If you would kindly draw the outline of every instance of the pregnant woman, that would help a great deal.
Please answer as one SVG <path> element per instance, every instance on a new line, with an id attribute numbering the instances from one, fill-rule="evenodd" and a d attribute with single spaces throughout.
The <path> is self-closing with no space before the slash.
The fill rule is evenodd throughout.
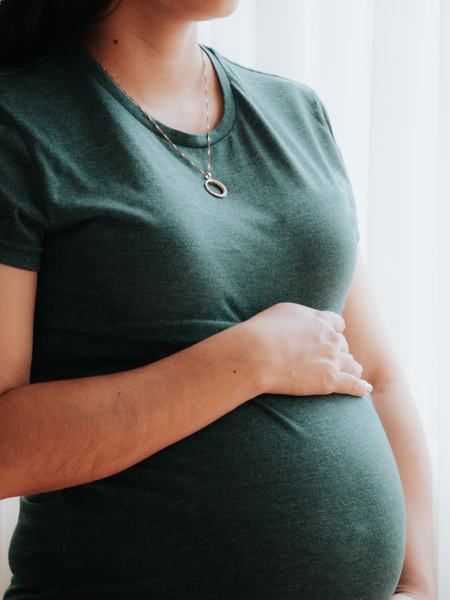
<path id="1" fill-rule="evenodd" d="M 3 0 L 0 18 L 0 327 L 1 383 L 0 497 L 20 497 L 20 514 L 7 552 L 12 576 L 3 600 L 385 600 L 407 598 L 434 600 L 429 463 L 423 431 L 404 377 L 382 329 L 359 256 L 356 202 L 325 108 L 314 89 L 303 83 L 240 65 L 197 39 L 197 22 L 232 14 L 237 0 L 34 0 Z"/>

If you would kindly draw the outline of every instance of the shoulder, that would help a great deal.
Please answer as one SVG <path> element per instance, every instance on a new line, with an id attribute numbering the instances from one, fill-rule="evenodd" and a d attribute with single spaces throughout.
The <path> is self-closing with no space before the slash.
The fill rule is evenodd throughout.
<path id="1" fill-rule="evenodd" d="M 69 96 L 74 85 L 74 79 L 70 73 L 70 63 L 67 59 L 69 55 L 64 49 L 58 49 L 22 66 L 0 67 L 0 116 L 3 120 L 7 118 L 20 124 L 32 126 L 38 124 L 40 120 L 49 121 L 52 113 L 55 117 L 54 105 Z"/>
<path id="2" fill-rule="evenodd" d="M 208 46 L 214 53 L 226 69 L 228 73 L 236 85 L 240 85 L 242 89 L 269 94 L 271 102 L 277 101 L 281 104 L 294 102 L 298 108 L 302 108 L 308 111 L 315 117 L 320 119 L 321 115 L 321 101 L 315 89 L 304 82 L 266 71 L 247 66 L 232 60 L 221 52 L 216 48 Z"/>

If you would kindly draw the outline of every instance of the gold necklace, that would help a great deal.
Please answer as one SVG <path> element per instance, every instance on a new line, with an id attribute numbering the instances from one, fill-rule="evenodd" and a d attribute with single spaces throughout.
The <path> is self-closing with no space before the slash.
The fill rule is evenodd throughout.
<path id="1" fill-rule="evenodd" d="M 211 194 L 217 197 L 221 198 L 226 196 L 228 191 L 226 186 L 219 180 L 212 178 L 211 166 L 210 125 L 209 121 L 208 102 L 207 83 L 204 50 L 200 48 L 202 55 L 202 68 L 204 76 L 204 87 L 207 125 L 208 129 L 207 133 L 208 155 L 208 167 L 206 172 L 197 164 L 188 157 L 170 138 L 162 129 L 156 121 L 144 110 L 140 104 L 129 95 L 112 76 L 101 63 L 93 56 L 94 59 L 108 76 L 115 81 L 117 85 L 124 93 L 154 125 L 164 137 L 181 155 L 203 174 L 205 178 L 204 185 L 205 189 Z M 211 183 L 221 191 L 219 192 L 210 187 Z"/>

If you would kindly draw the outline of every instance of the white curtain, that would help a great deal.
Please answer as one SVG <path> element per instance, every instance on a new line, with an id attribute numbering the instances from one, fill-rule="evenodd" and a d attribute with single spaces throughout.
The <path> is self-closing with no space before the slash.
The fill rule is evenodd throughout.
<path id="1" fill-rule="evenodd" d="M 258 0 L 242 0 L 238 9 L 228 17 L 200 23 L 199 38 L 233 60 L 247 66 L 305 82 L 315 88 L 327 107 L 336 137 L 343 153 L 358 203 L 361 244 L 387 330 L 407 373 L 427 436 L 433 467 L 435 545 L 439 600 L 450 600 L 450 394 L 445 383 L 446 368 L 450 368 L 450 314 L 450 236 L 446 236 L 450 219 L 450 0 Z M 18 498 L 4 500 L 0 505 L 0 593 L 5 589 L 10 579 L 7 552 L 11 534 L 17 518 Z"/>

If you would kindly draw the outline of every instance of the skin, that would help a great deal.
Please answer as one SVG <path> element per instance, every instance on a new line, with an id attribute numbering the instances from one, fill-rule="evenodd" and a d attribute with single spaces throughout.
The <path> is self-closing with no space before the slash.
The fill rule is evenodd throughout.
<path id="1" fill-rule="evenodd" d="M 171 0 L 122 0 L 118 3 L 114 0 L 105 17 L 85 28 L 81 44 L 93 54 L 112 76 L 143 109 L 155 118 L 172 127 L 193 133 L 207 133 L 207 128 L 204 109 L 204 82 L 202 68 L 202 53 L 198 46 L 197 21 L 226 17 L 236 9 L 239 0 Z M 223 113 L 223 99 L 219 81 L 209 58 L 205 56 L 207 69 L 209 116 L 211 130 L 217 125 Z"/>
<path id="2" fill-rule="evenodd" d="M 86 29 L 82 43 L 104 66 L 135 101 L 154 117 L 175 128 L 194 133 L 207 133 L 204 113 L 198 108 L 203 99 L 202 61 L 197 38 L 197 21 L 224 17 L 232 13 L 238 5 L 238 0 L 122 0 L 108 16 Z M 404 374 L 386 333 L 367 274 L 363 258 L 358 249 L 358 260 L 343 314 L 346 324 L 345 335 L 351 353 L 364 368 L 364 376 L 374 387 L 372 399 L 390 441 L 400 472 L 407 504 L 408 530 L 405 562 L 398 588 L 392 600 L 433 600 L 437 598 L 433 574 L 431 487 L 431 470 L 424 432 Z M 38 273 L 0 265 L 1 300 L 0 313 L 5 315 L 0 343 L 0 353 L 7 357 L 2 366 L 2 392 L 28 384 L 31 359 L 33 313 Z M 223 111 L 223 101 L 219 84 L 213 68 L 207 58 L 210 124 L 212 128 L 219 122 Z"/>

